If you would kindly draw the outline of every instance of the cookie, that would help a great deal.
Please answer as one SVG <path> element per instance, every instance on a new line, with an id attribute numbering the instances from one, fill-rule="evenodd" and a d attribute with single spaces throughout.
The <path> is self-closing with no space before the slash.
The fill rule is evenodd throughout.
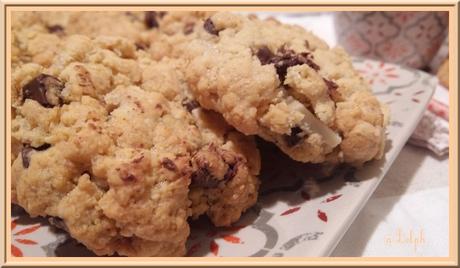
<path id="1" fill-rule="evenodd" d="M 195 26 L 193 39 L 185 43 L 181 49 L 184 58 L 188 63 L 184 69 L 187 82 L 193 95 L 203 108 L 213 110 L 223 115 L 227 122 L 246 135 L 257 135 L 275 144 L 285 153 L 297 161 L 319 163 L 326 161 L 337 161 L 359 166 L 365 162 L 382 157 L 385 139 L 386 111 L 372 94 L 368 85 L 353 67 L 349 57 L 342 48 L 329 48 L 326 43 L 301 27 L 282 24 L 275 20 L 260 20 L 256 18 L 221 12 L 213 15 Z"/>
<path id="2" fill-rule="evenodd" d="M 97 11 L 83 11 L 79 12 L 65 11 L 45 11 L 39 12 L 29 11 L 27 12 L 13 12 L 12 17 L 13 41 L 12 51 L 13 65 L 22 58 L 25 62 L 38 61 L 42 64 L 53 57 L 56 52 L 55 44 L 58 37 L 77 34 L 95 38 L 101 36 L 111 36 L 124 37 L 134 42 L 138 50 L 150 50 L 152 55 L 156 55 L 157 59 L 164 56 L 172 49 L 173 39 L 190 35 L 193 31 L 195 23 L 209 16 L 214 12 L 190 11 L 174 11 L 170 12 L 162 11 L 107 11 L 103 12 Z"/>
<path id="3" fill-rule="evenodd" d="M 13 135 L 17 136 L 25 145 L 13 164 L 12 177 L 15 185 L 16 201 L 32 216 L 50 216 L 62 219 L 70 234 L 97 254 L 110 255 L 115 252 L 124 253 L 118 249 L 133 240 L 157 246 L 160 255 L 171 254 L 176 257 L 184 253 L 184 244 L 189 232 L 187 220 L 190 203 L 188 196 L 191 172 L 188 166 L 187 152 L 198 147 L 193 137 L 199 140 L 198 131 L 192 127 L 187 125 L 184 119 L 162 114 L 174 108 L 165 105 L 165 99 L 159 94 L 147 94 L 139 88 L 119 87 L 106 96 L 107 103 L 115 108 L 110 115 L 100 101 L 88 96 L 83 96 L 81 100 L 65 104 L 60 108 L 40 108 L 38 101 L 27 99 L 20 112 L 13 122 Z M 33 124 L 28 109 L 38 115 L 57 112 L 56 121 L 45 121 L 46 126 Z M 172 170 L 162 163 L 168 160 L 173 162 L 178 170 Z M 167 149 L 152 145 L 155 138 L 160 139 Z M 183 136 L 169 134 L 180 130 L 180 126 L 188 134 Z M 43 145 L 34 146 L 42 140 L 46 141 Z M 138 139 L 141 134 L 146 135 L 142 141 Z M 126 131 L 127 126 L 135 131 Z M 143 127 L 138 126 L 139 122 L 144 123 Z M 151 144 L 143 144 L 143 140 Z"/>
<path id="4" fill-rule="evenodd" d="M 144 54 L 145 57 L 140 61 L 147 67 L 143 68 L 142 79 L 143 83 L 141 87 L 148 91 L 154 91 L 160 93 L 171 101 L 182 105 L 193 117 L 200 131 L 205 144 L 201 151 L 194 155 L 192 161 L 195 171 L 192 177 L 192 183 L 190 189 L 190 198 L 192 202 L 192 217 L 196 218 L 205 212 L 216 226 L 226 226 L 240 218 L 242 212 L 253 205 L 256 201 L 259 182 L 257 176 L 260 170 L 260 156 L 253 137 L 244 136 L 226 123 L 222 116 L 217 113 L 201 108 L 191 94 L 182 71 L 185 63 L 179 59 L 166 58 L 160 61 L 152 61 L 148 54 Z M 219 187 L 213 187 L 223 180 L 228 182 Z"/>
<path id="5" fill-rule="evenodd" d="M 12 138 L 17 145 L 15 159 L 12 165 L 13 201 L 21 206 L 32 216 L 51 216 L 73 236 L 98 255 L 157 256 L 181 256 L 185 254 L 185 242 L 189 234 L 188 218 L 207 214 L 216 225 L 228 225 L 237 220 L 243 211 L 255 203 L 258 189 L 259 156 L 253 140 L 235 133 L 231 127 L 219 128 L 220 117 L 210 117 L 212 128 L 191 113 L 188 105 L 166 96 L 154 87 L 146 87 L 156 82 L 158 78 L 145 77 L 143 73 L 150 63 L 140 54 L 134 43 L 120 37 L 101 37 L 94 39 L 80 35 L 58 35 L 52 45 L 53 53 L 43 57 L 44 50 L 33 50 L 16 62 L 12 76 Z M 27 28 L 32 37 L 39 36 L 48 37 L 57 35 Z M 41 43 L 33 38 L 24 38 L 20 43 L 31 49 L 30 41 Z"/>
<path id="6" fill-rule="evenodd" d="M 165 64 L 160 64 L 166 68 L 155 70 L 151 68 L 155 66 L 146 66 L 143 73 L 149 73 L 149 76 L 144 77 L 143 87 L 152 90 L 162 93 L 164 96 L 169 97 L 180 93 L 182 97 L 176 100 L 190 110 L 190 104 L 195 103 L 189 96 L 184 93 L 186 89 L 183 82 L 180 84 L 177 82 L 184 79 L 177 79 L 173 66 L 168 66 Z M 256 198 L 256 192 L 258 181 L 255 177 L 261 164 L 257 164 L 255 169 L 253 168 L 250 175 L 247 179 L 243 176 L 247 182 L 251 184 L 250 191 L 247 196 L 241 195 L 248 189 L 242 188 L 242 194 L 238 195 L 233 192 L 233 197 L 238 196 L 239 205 L 236 207 L 234 203 L 232 210 L 222 210 L 212 209 L 215 211 L 211 217 L 212 221 L 217 225 L 227 225 L 239 218 L 240 214 L 254 203 Z M 174 20 L 183 21 L 197 20 L 199 12 L 178 12 L 176 13 L 168 13 L 164 18 L 164 25 L 179 25 L 180 22 L 175 23 Z M 237 142 L 243 141 L 244 146 L 248 148 L 248 152 L 253 151 L 251 161 L 259 161 L 258 153 L 253 141 L 245 142 L 249 139 L 233 134 L 231 135 L 225 134 L 225 136 L 233 136 L 238 137 L 231 142 L 237 144 L 231 146 L 237 148 L 241 146 Z M 217 207 L 217 205 L 206 205 L 201 204 L 201 210 L 192 210 L 202 212 L 199 214 L 192 214 L 195 218 L 203 212 L 203 208 L 212 207 Z M 214 117 L 213 123 L 208 126 L 218 125 L 218 121 L 224 121 L 220 118 Z M 139 72 L 137 69 L 124 63 L 120 65 L 125 65 L 134 72 Z M 217 139 L 215 136 L 214 140 L 208 139 L 207 143 L 212 143 L 218 140 L 222 143 L 222 138 Z M 223 217 L 219 214 L 227 213 L 234 211 L 231 216 Z M 88 12 L 87 16 L 98 16 L 98 13 L 92 13 Z M 68 18 L 69 14 L 64 13 L 60 15 Z M 204 133 L 209 133 L 206 128 L 201 131 Z M 195 118 L 200 121 L 200 117 L 207 117 L 204 115 Z M 223 136 L 225 131 L 220 131 L 220 135 Z M 222 198 L 223 195 L 214 195 L 218 197 Z M 54 44 L 58 50 L 59 45 Z M 215 126 L 213 131 L 218 131 Z M 144 54 L 146 59 L 149 55 Z M 169 34 L 174 34 L 170 30 Z M 153 89 L 149 86 L 153 84 Z M 228 126 L 223 128 L 228 130 Z M 156 64 L 157 68 L 161 65 Z M 152 65 L 152 61 L 148 63 Z M 226 198 L 230 201 L 232 199 Z M 170 17 L 175 19 L 169 19 Z M 46 16 L 53 17 L 48 15 Z"/>
<path id="7" fill-rule="evenodd" d="M 155 12 L 145 12 L 99 11 L 29 11 L 25 12 L 14 12 L 12 18 L 13 28 L 26 28 L 31 27 L 42 28 L 44 32 L 53 33 L 59 35 L 68 35 L 79 34 L 91 37 L 106 36 L 118 36 L 137 41 L 140 37 L 143 31 L 157 27 L 158 26 L 154 18 L 162 16 Z"/>
<path id="8" fill-rule="evenodd" d="M 33 66 L 40 73 L 27 73 L 28 65 L 19 68 L 17 78 L 19 85 L 15 109 L 17 113 L 12 123 L 12 133 L 24 146 L 13 164 L 13 175 L 17 202 L 32 216 L 50 216 L 62 219 L 70 234 L 98 254 L 119 254 L 139 255 L 144 244 L 151 249 L 151 254 L 178 256 L 184 254 L 184 244 L 189 232 L 187 221 L 190 203 L 188 196 L 192 170 L 188 165 L 192 152 L 199 149 L 200 134 L 182 107 L 168 103 L 164 97 L 157 93 L 145 91 L 134 85 L 141 78 L 122 71 L 115 65 L 137 66 L 136 58 L 117 56 L 115 48 L 109 49 L 103 48 L 107 40 L 93 41 L 86 37 L 76 36 L 64 40 L 59 54 L 54 58 L 50 67 Z M 74 50 L 81 52 L 77 61 L 69 60 Z M 119 48 L 134 51 L 135 47 L 132 43 L 129 47 Z M 114 39 L 112 44 L 119 43 L 119 39 Z M 170 170 L 172 165 L 176 166 L 176 170 Z"/>
<path id="9" fill-rule="evenodd" d="M 249 174 L 241 177 L 248 183 L 248 187 L 240 187 L 239 194 L 227 189 L 228 195 L 214 194 L 215 200 L 209 205 L 202 202 L 198 207 L 202 209 L 192 209 L 201 213 L 193 213 L 194 218 L 206 212 L 205 208 L 213 209 L 213 213 L 206 211 L 215 225 L 227 225 L 237 220 L 242 212 L 256 202 L 258 183 L 256 176 L 260 167 L 258 153 L 252 138 L 246 138 L 232 130 L 233 134 L 229 135 L 230 129 L 228 125 L 219 123 L 225 120 L 208 112 L 204 112 L 200 109 L 194 112 L 197 122 L 208 122 L 206 127 L 201 129 L 202 133 L 206 133 L 208 144 L 218 144 L 222 146 L 227 143 L 232 144 L 227 146 L 239 148 L 241 143 L 248 148 L 247 152 L 254 152 L 248 157 L 243 157 L 244 161 L 255 162 L 247 164 L 255 167 L 250 170 Z M 136 42 L 136 49 L 140 53 L 139 60 L 144 62 L 142 72 L 126 63 L 120 65 L 125 65 L 135 73 L 148 74 L 143 76 L 142 88 L 160 93 L 171 100 L 179 103 L 189 110 L 191 110 L 190 104 L 196 103 L 189 94 L 183 77 L 179 79 L 179 74 L 175 69 L 179 68 L 178 61 L 156 63 L 148 59 L 152 56 L 151 51 L 140 49 Z M 155 27 L 155 31 L 161 29 L 161 36 L 178 35 L 189 35 L 184 32 L 182 27 L 212 13 L 206 12 L 169 12 L 162 14 L 151 12 L 130 13 L 130 16 L 145 17 L 156 15 L 157 20 L 161 27 Z M 82 20 L 91 16 L 100 17 L 106 13 L 88 12 L 67 12 L 55 14 L 48 12 L 35 12 L 34 15 L 41 19 L 34 19 L 35 25 L 43 24 L 45 29 L 52 25 L 64 25 L 63 28 L 73 30 L 70 32 L 85 33 L 90 36 L 99 34 L 96 31 L 88 32 L 77 30 L 78 28 L 74 26 L 67 27 L 68 23 L 62 21 L 71 21 L 77 18 Z M 122 12 L 108 13 L 105 20 L 100 24 L 114 24 L 117 18 L 127 15 Z M 218 204 L 225 205 L 225 199 L 232 202 L 232 209 L 221 210 L 217 209 Z M 219 133 L 219 137 L 215 136 L 209 138 L 211 132 Z M 231 141 L 226 141 L 223 137 L 236 137 Z M 243 173 L 247 170 L 245 163 L 240 169 Z M 238 199 L 238 204 L 231 200 L 230 196 Z M 212 125 L 220 125 L 221 130 Z M 57 35 L 62 38 L 67 35 Z M 149 36 L 155 38 L 158 34 Z M 127 53 L 126 50 L 118 53 Z M 222 201 L 216 202 L 219 197 Z M 223 217 L 224 214 L 232 215 Z M 55 22 L 60 18 L 61 22 Z M 161 43 L 154 39 L 155 43 Z M 214 129 L 209 132 L 208 128 Z M 56 46 L 58 51 L 60 45 Z M 233 185 L 234 190 L 238 188 Z M 23 22 L 18 25 L 25 25 Z M 164 52 L 163 56 L 168 55 Z M 195 194 L 190 196 L 199 196 Z M 202 198 L 200 200 L 207 200 Z"/>

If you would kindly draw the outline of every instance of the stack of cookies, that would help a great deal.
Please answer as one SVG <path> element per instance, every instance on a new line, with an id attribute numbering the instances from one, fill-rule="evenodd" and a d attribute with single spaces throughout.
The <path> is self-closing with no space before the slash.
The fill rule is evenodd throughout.
<path id="1" fill-rule="evenodd" d="M 12 12 L 12 75 L 11 79 L 12 149 L 12 201 L 22 207 L 32 216 L 45 216 L 98 255 L 151 256 L 183 256 L 190 231 L 188 222 L 205 214 L 215 226 L 229 226 L 257 201 L 261 160 L 254 136 L 258 136 L 276 145 L 284 153 L 296 161 L 332 166 L 345 164 L 358 167 L 369 161 L 382 157 L 385 140 L 386 111 L 372 94 L 369 86 L 353 68 L 349 56 L 340 48 L 329 48 L 326 43 L 301 27 L 282 24 L 272 19 L 260 20 L 256 17 L 220 12 L 152 12 Z"/>

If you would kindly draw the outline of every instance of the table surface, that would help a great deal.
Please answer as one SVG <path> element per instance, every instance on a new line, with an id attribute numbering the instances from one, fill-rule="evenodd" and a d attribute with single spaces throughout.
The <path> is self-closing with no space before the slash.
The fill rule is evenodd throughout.
<path id="1" fill-rule="evenodd" d="M 331 256 L 351 257 L 356 256 L 448 256 L 449 250 L 449 234 L 448 230 L 449 204 L 448 173 L 448 156 L 439 157 L 425 149 L 406 144 L 396 160 L 373 195 L 335 249 Z M 285 23 L 299 24 L 312 31 L 332 46 L 336 45 L 335 33 L 332 13 L 322 13 L 312 12 L 307 15 L 295 13 L 274 13 L 262 12 L 257 14 L 262 17 L 273 16 Z"/>

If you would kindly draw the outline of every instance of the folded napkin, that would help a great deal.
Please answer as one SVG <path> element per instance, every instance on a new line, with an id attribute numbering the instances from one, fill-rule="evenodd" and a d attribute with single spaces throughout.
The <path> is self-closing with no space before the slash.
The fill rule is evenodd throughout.
<path id="1" fill-rule="evenodd" d="M 449 122 L 448 124 L 449 117 L 448 90 L 442 86 L 438 85 L 432 99 L 428 105 L 427 109 L 417 127 L 411 137 L 408 143 L 427 148 L 435 153 L 436 155 L 441 156 L 448 154 L 449 144 Z"/>

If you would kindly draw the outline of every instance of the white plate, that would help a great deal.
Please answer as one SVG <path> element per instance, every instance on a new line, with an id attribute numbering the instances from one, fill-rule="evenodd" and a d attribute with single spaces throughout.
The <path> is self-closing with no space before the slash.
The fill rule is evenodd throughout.
<path id="1" fill-rule="evenodd" d="M 242 219 L 231 228 L 213 228 L 204 219 L 192 224 L 192 232 L 187 247 L 189 256 L 326 256 L 330 254 L 378 185 L 415 128 L 437 84 L 436 78 L 420 71 L 407 69 L 396 65 L 367 60 L 355 60 L 355 67 L 362 72 L 363 76 L 371 82 L 373 90 L 379 99 L 390 107 L 391 113 L 390 123 L 387 130 L 388 138 L 385 155 L 382 160 L 369 163 L 353 174 L 340 174 L 317 184 L 308 179 L 312 167 L 308 165 L 301 165 L 282 156 L 265 155 L 263 185 L 258 204 L 244 215 Z M 17 256 L 91 256 L 90 252 L 63 233 L 48 225 L 45 219 L 31 219 L 18 208 L 13 208 L 12 253 Z"/>

